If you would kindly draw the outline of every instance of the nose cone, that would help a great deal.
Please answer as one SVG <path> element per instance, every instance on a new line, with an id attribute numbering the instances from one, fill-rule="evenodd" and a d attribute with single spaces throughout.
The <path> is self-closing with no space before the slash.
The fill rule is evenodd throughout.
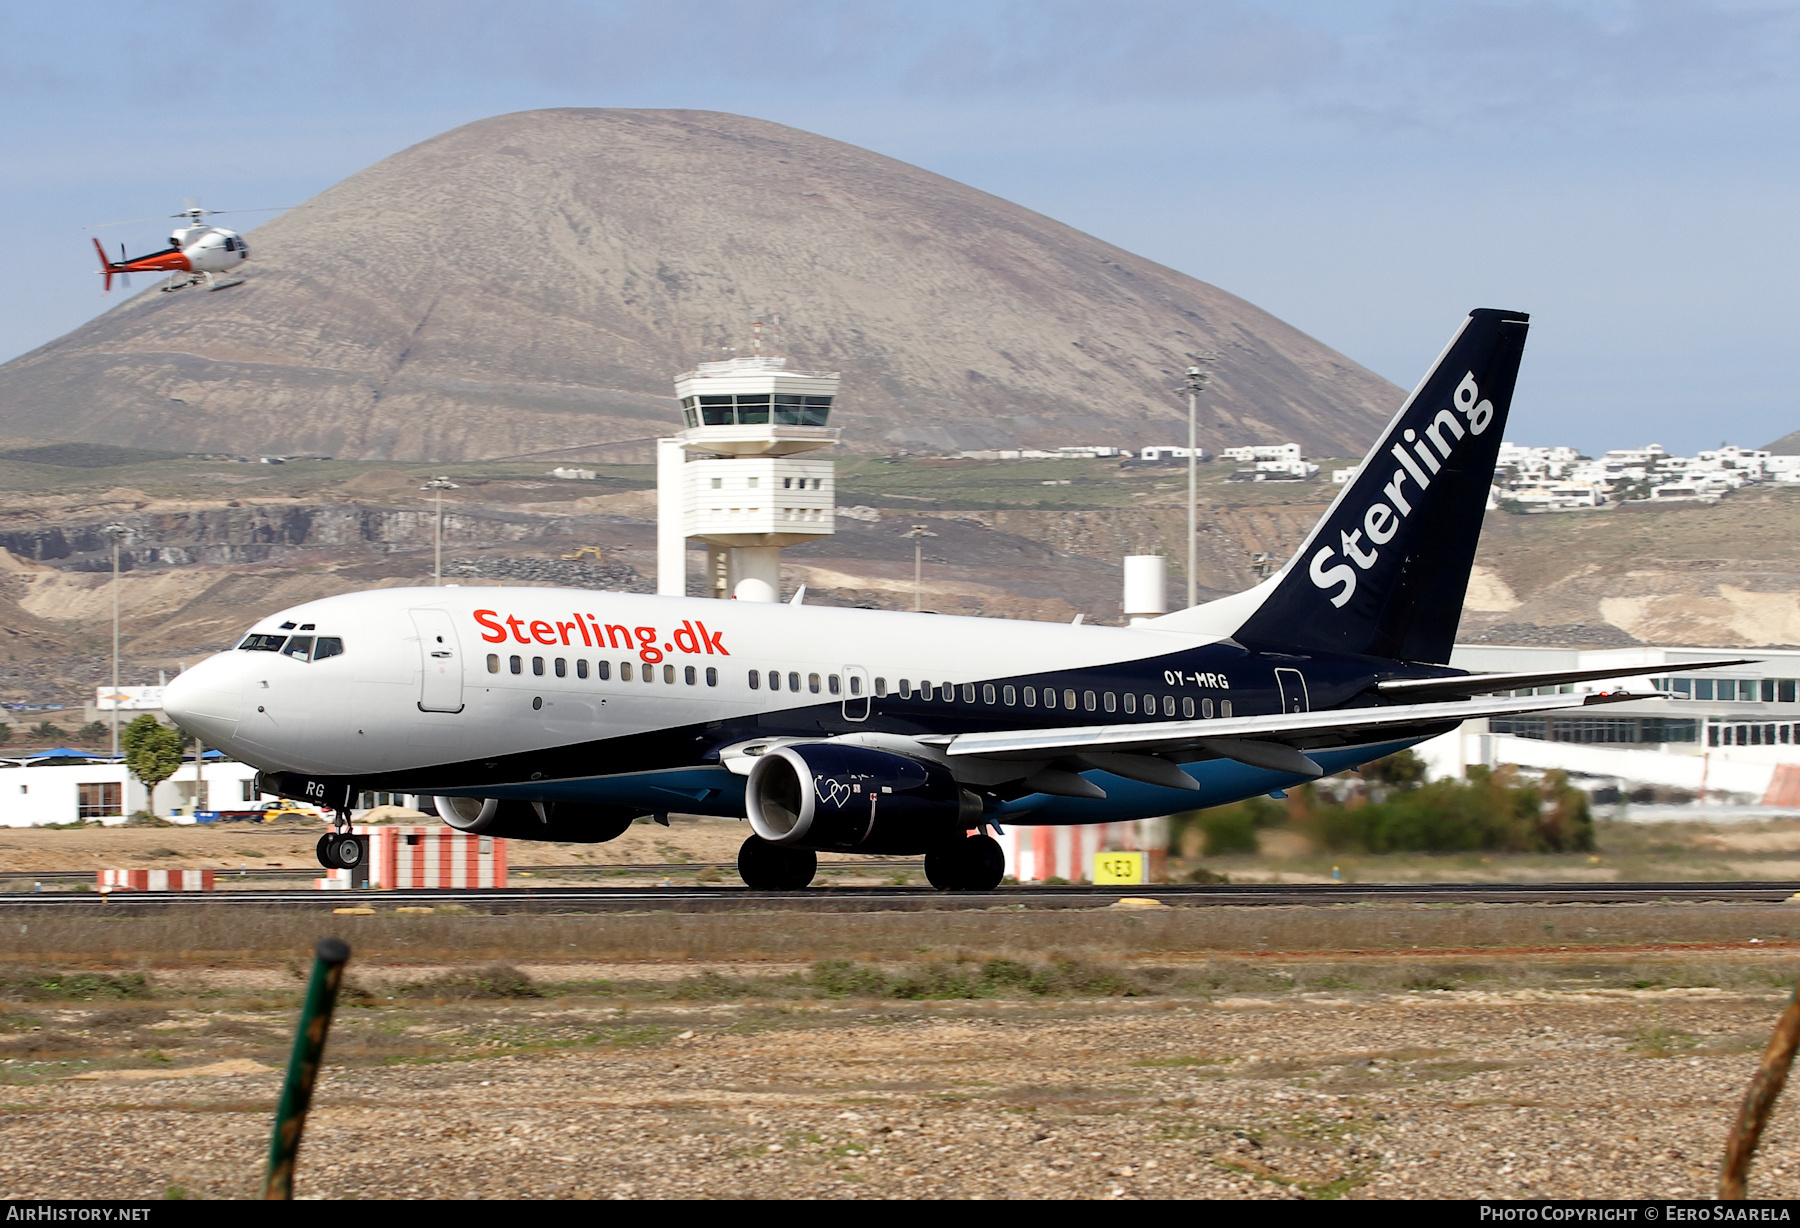
<path id="1" fill-rule="evenodd" d="M 180 674 L 165 687 L 163 694 L 164 710 L 175 723 L 204 743 L 216 747 L 226 747 L 236 735 L 242 704 L 242 693 L 228 654 L 220 654 L 227 659 L 212 658 Z"/>

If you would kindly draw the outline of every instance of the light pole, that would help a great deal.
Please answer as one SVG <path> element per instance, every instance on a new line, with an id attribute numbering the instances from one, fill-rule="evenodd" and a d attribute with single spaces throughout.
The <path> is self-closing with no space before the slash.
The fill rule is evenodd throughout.
<path id="1" fill-rule="evenodd" d="M 914 541 L 915 549 L 915 612 L 922 612 L 922 539 L 938 536 L 924 525 L 913 525 L 906 536 Z"/>
<path id="2" fill-rule="evenodd" d="M 119 548 L 120 538 L 128 532 L 125 526 L 116 523 L 107 526 L 102 530 L 111 540 L 111 557 L 112 571 L 111 588 L 112 610 L 112 686 L 110 732 L 110 755 L 116 759 L 119 752 L 118 724 L 120 673 L 120 616 L 119 587 L 120 561 Z"/>
<path id="3" fill-rule="evenodd" d="M 434 542 L 434 586 L 441 586 L 442 522 L 442 499 L 444 490 L 460 488 L 441 474 L 428 482 L 419 489 L 434 492 L 436 508 Z"/>
<path id="4" fill-rule="evenodd" d="M 1184 379 L 1188 402 L 1188 508 L 1186 572 L 1187 580 L 1186 608 L 1190 608 L 1197 604 L 1197 430 L 1196 421 L 1198 396 L 1207 386 L 1210 374 L 1197 364 L 1216 360 L 1216 354 L 1189 354 L 1191 361 L 1196 364 L 1186 368 Z"/>

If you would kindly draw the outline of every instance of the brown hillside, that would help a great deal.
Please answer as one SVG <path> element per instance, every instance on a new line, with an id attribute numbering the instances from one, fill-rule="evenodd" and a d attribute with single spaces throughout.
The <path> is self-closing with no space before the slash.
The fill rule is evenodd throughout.
<path id="1" fill-rule="evenodd" d="M 1316 454 L 1357 454 L 1402 395 L 1397 388 L 1241 299 L 962 184 L 850 145 L 760 120 L 709 112 L 564 109 L 506 115 L 449 131 L 360 172 L 253 233 L 247 283 L 218 293 L 141 294 L 63 338 L 0 367 L 0 434 L 196 451 L 322 453 L 340 457 L 457 460 L 614 444 L 612 459 L 648 459 L 644 441 L 674 424 L 674 374 L 746 340 L 753 317 L 781 314 L 780 348 L 801 364 L 843 370 L 846 441 L 859 451 L 1180 441 L 1184 414 L 1172 387 L 1186 352 L 1207 347 L 1224 355 L 1204 415 L 1206 445 L 1294 439 Z"/>

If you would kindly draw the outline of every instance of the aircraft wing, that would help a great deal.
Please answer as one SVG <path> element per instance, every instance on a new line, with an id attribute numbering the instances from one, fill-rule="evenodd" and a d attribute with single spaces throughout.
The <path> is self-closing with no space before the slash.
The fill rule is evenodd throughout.
<path id="1" fill-rule="evenodd" d="M 1623 671 L 1618 666 L 1577 670 L 1478 674 L 1418 679 L 1398 679 L 1377 683 L 1374 689 L 1381 695 L 1402 699 L 1430 699 L 1465 696 L 1605 679 L 1729 667 L 1752 663 L 1754 659 L 1723 659 L 1688 663 L 1635 667 Z"/>
<path id="2" fill-rule="evenodd" d="M 1244 717 L 975 733 L 919 740 L 939 744 L 949 756 L 1038 759 L 1062 755 L 1165 756 L 1198 751 L 1201 757 L 1229 758 L 1255 766 L 1304 774 L 1323 774 L 1316 763 L 1305 755 L 1301 747 L 1343 745 L 1452 727 L 1467 719 L 1559 710 L 1648 698 L 1644 695 L 1618 694 L 1572 694 L 1378 706 Z"/>

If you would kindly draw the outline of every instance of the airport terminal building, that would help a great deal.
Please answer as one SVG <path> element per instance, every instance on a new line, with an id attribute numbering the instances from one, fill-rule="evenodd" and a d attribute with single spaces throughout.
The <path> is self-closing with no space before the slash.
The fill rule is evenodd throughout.
<path id="1" fill-rule="evenodd" d="M 1662 691 L 1673 697 L 1620 703 L 1578 714 L 1546 714 L 1473 721 L 1418 748 L 1436 775 L 1460 775 L 1472 764 L 1516 764 L 1524 768 L 1565 770 L 1585 785 L 1612 783 L 1623 792 L 1680 791 L 1702 800 L 1766 806 L 1800 807 L 1800 650 L 1635 647 L 1619 649 L 1571 649 L 1518 646 L 1459 645 L 1450 664 L 1474 673 L 1640 666 L 1643 673 L 1613 680 L 1560 686 L 1556 691 Z M 1678 663 L 1746 657 L 1744 665 L 1666 676 L 1661 669 Z"/>

